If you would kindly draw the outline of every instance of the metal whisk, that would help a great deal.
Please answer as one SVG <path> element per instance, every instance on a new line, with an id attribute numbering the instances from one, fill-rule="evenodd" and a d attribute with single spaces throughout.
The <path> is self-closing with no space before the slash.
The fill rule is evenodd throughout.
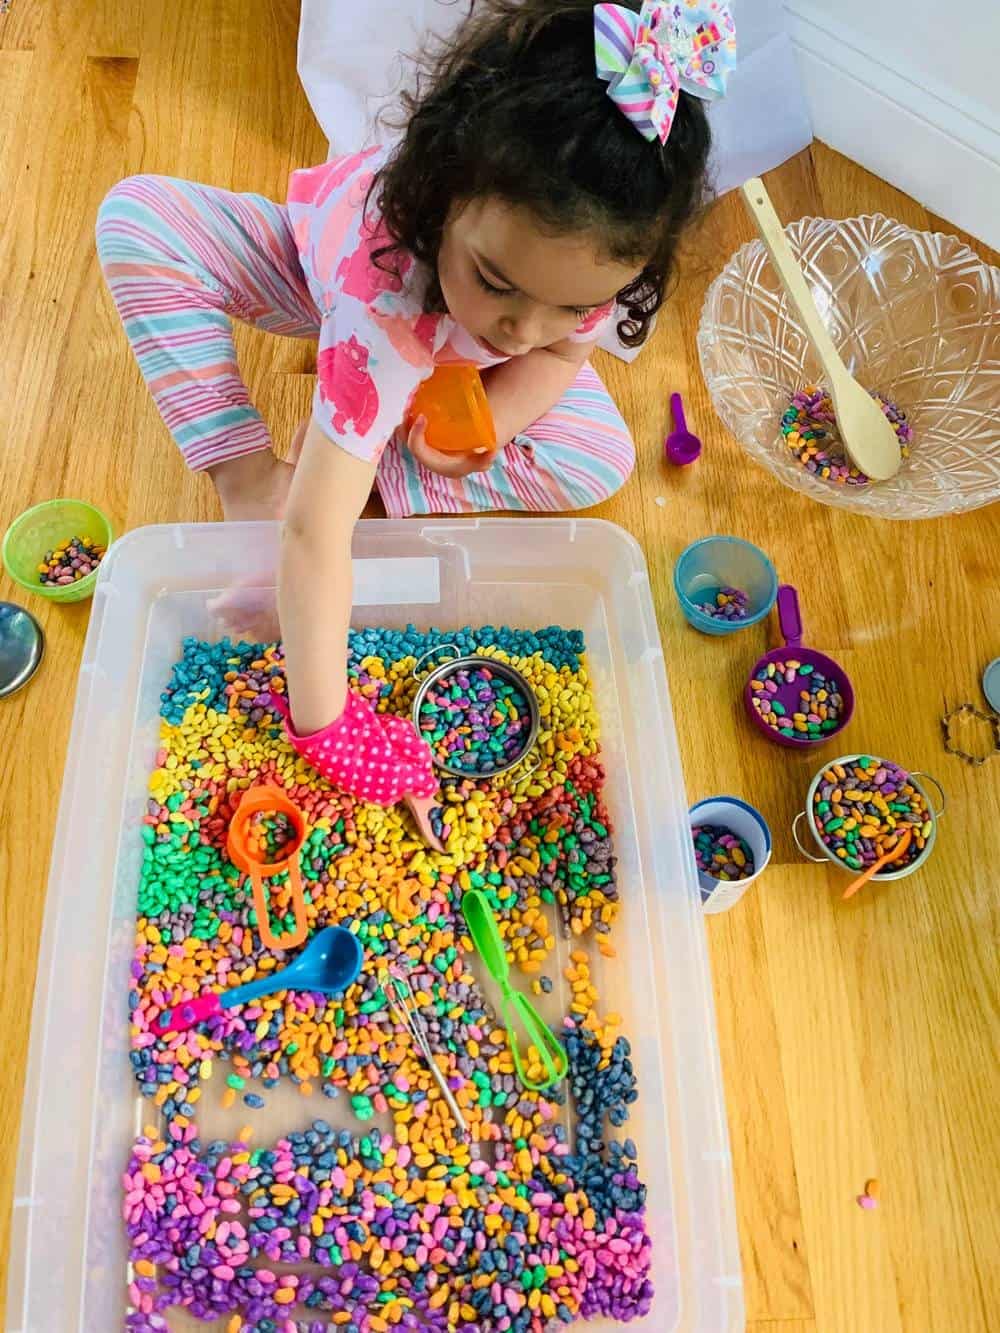
<path id="1" fill-rule="evenodd" d="M 445 1078 L 434 1059 L 426 1022 L 418 1007 L 417 1000 L 410 982 L 404 973 L 396 969 L 391 970 L 383 968 L 378 975 L 379 983 L 386 995 L 392 1013 L 396 1021 L 406 1028 L 436 1081 L 453 1117 L 463 1136 L 468 1134 L 468 1126 L 449 1087 Z"/>

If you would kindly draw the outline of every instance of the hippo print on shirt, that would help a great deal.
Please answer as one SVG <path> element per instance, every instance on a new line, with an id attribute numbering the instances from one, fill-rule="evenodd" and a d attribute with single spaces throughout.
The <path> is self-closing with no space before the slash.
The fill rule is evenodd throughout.
<path id="1" fill-rule="evenodd" d="M 332 425 L 337 432 L 351 431 L 359 437 L 367 436 L 378 414 L 379 398 L 375 383 L 368 372 L 369 352 L 353 334 L 348 339 L 320 352 L 317 366 L 321 397 L 332 407 Z"/>

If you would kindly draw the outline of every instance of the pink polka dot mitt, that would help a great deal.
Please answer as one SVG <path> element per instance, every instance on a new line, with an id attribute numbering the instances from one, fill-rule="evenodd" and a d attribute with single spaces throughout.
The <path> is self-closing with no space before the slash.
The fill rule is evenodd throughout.
<path id="1" fill-rule="evenodd" d="M 377 714 L 371 704 L 353 691 L 348 690 L 346 707 L 340 717 L 321 730 L 306 736 L 299 736 L 293 726 L 287 701 L 279 695 L 271 695 L 272 704 L 284 717 L 287 736 L 295 750 L 305 758 L 333 785 L 360 799 L 382 806 L 394 805 L 407 796 L 430 797 L 439 789 L 429 747 L 420 739 L 410 720 L 395 716 Z"/>

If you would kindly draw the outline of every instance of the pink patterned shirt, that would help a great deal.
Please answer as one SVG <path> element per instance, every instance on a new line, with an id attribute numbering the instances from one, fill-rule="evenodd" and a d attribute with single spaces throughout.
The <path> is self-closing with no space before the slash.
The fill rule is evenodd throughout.
<path id="1" fill-rule="evenodd" d="M 492 355 L 448 314 L 426 314 L 422 308 L 429 278 L 426 268 L 408 255 L 397 260 L 401 278 L 375 267 L 371 252 L 390 240 L 382 218 L 363 207 L 373 178 L 386 159 L 387 148 L 375 147 L 353 155 L 334 158 L 322 165 L 292 173 L 287 204 L 299 255 L 310 291 L 321 314 L 315 420 L 330 439 L 359 459 L 376 461 L 404 417 L 413 394 L 438 363 L 471 363 L 484 368 L 505 360 Z M 613 304 L 592 311 L 569 336 L 573 341 L 596 342 L 614 314 Z"/>

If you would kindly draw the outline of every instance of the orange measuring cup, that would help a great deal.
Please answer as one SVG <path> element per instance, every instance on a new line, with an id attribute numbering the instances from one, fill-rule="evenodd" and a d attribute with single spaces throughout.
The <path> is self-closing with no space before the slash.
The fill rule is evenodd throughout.
<path id="1" fill-rule="evenodd" d="M 427 418 L 426 439 L 431 448 L 447 453 L 469 453 L 482 448 L 494 450 L 497 442 L 495 425 L 479 371 L 473 364 L 446 365 L 439 365 L 430 377 L 420 385 L 412 400 L 405 424 L 408 429 L 417 416 L 422 414 Z"/>
<path id="2" fill-rule="evenodd" d="M 259 934 L 262 941 L 268 948 L 286 950 L 298 947 L 306 937 L 307 925 L 299 858 L 308 830 L 304 815 L 279 787 L 269 783 L 264 783 L 248 788 L 230 822 L 227 838 L 227 853 L 233 864 L 250 878 Z M 260 861 L 251 850 L 250 837 L 253 815 L 265 813 L 286 815 L 296 834 L 287 846 L 281 859 L 270 862 Z M 264 880 L 287 870 L 294 921 L 293 929 L 278 937 L 271 928 L 268 895 L 265 891 Z"/>

